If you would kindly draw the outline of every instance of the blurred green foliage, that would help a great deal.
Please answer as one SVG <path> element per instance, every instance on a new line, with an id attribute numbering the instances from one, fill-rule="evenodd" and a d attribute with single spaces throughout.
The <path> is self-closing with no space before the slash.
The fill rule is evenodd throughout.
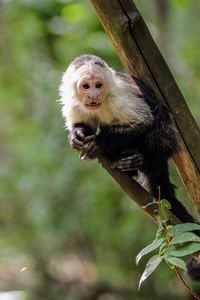
<path id="1" fill-rule="evenodd" d="M 155 225 L 122 192 L 105 171 L 95 162 L 81 162 L 77 154 L 69 148 L 58 102 L 58 86 L 62 73 L 73 58 L 84 53 L 91 53 L 99 55 L 119 70 L 123 69 L 109 39 L 102 29 L 94 10 L 89 1 L 85 0 L 0 0 L 0 131 L 1 135 L 0 152 L 1 157 L 0 180 L 1 184 L 0 197 L 1 201 L 0 220 L 0 291 L 20 291 L 8 294 L 12 300 L 22 299 L 53 300 L 90 300 L 168 299 L 170 293 L 170 299 L 188 299 L 173 273 L 164 266 L 147 281 L 141 291 L 137 291 L 138 280 L 144 266 L 136 267 L 134 261 L 137 252 L 152 240 L 155 230 Z M 200 93 L 199 24 L 200 2 L 182 0 L 166 1 L 167 12 L 159 10 L 159 1 L 136 0 L 136 3 L 144 16 L 151 31 L 173 71 L 193 113 L 199 122 L 200 117 L 198 97 Z M 179 188 L 179 198 L 187 198 L 174 169 L 172 169 L 173 180 Z M 4 293 L 0 294 L 0 299 L 4 299 Z M 165 19 L 159 18 L 164 13 Z"/>

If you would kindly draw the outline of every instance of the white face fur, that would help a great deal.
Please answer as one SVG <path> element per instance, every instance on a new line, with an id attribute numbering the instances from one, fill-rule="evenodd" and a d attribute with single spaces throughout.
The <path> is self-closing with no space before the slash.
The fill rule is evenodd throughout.
<path id="1" fill-rule="evenodd" d="M 105 64 L 105 66 L 101 66 L 95 63 L 92 61 L 86 61 L 79 67 L 74 66 L 73 63 L 69 66 L 66 72 L 64 73 L 60 87 L 60 92 L 62 108 L 62 112 L 66 122 L 66 126 L 70 131 L 74 123 L 85 123 L 91 126 L 95 129 L 102 124 L 136 124 L 144 121 L 147 113 L 151 114 L 148 107 L 145 102 L 138 98 L 134 93 L 129 83 L 116 76 L 116 72 Z"/>

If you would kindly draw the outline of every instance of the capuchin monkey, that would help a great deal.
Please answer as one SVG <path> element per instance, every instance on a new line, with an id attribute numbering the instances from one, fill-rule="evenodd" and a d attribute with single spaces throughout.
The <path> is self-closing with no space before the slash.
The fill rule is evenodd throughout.
<path id="1" fill-rule="evenodd" d="M 167 199 L 171 205 L 171 210 L 174 215 L 183 222 L 196 222 L 183 205 L 175 196 L 175 189 L 169 178 L 168 169 L 168 160 L 178 149 L 177 144 L 175 127 L 173 118 L 167 107 L 158 102 L 153 91 L 146 86 L 141 80 L 134 78 L 127 74 L 117 72 L 108 66 L 106 62 L 97 56 L 91 55 L 82 55 L 74 60 L 69 66 L 63 76 L 60 88 L 60 94 L 63 114 L 66 127 L 69 131 L 69 141 L 72 147 L 80 152 L 80 158 L 86 160 L 94 159 L 99 155 L 105 157 L 110 163 L 111 168 L 120 170 L 126 173 L 130 176 L 135 176 L 139 172 L 150 192 L 155 199 Z M 191 278 L 200 280 L 200 266 L 197 259 L 193 258 L 188 265 L 188 270 Z"/>
<path id="2" fill-rule="evenodd" d="M 130 75 L 117 72 L 108 66 L 106 62 L 97 56 L 91 55 L 82 55 L 74 60 L 69 66 L 63 76 L 60 88 L 60 92 L 62 107 L 62 112 L 65 119 L 67 129 L 69 130 L 69 141 L 72 147 L 81 152 L 80 158 L 86 160 L 93 159 L 100 155 L 106 158 L 111 164 L 111 168 L 115 168 L 127 173 L 131 176 L 137 175 L 138 170 L 149 190 L 155 199 L 159 199 L 159 191 L 161 199 L 167 199 L 171 204 L 171 209 L 174 215 L 183 222 L 195 222 L 194 218 L 190 215 L 182 204 L 176 199 L 174 186 L 170 182 L 168 171 L 168 160 L 177 150 L 176 132 L 172 116 L 168 109 L 157 101 L 153 91 L 148 88 L 143 82 L 137 79 L 133 79 Z"/>

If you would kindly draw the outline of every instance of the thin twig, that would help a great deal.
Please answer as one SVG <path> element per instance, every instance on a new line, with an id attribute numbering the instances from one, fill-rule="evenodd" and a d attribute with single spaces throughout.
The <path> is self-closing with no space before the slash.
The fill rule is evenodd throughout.
<path id="1" fill-rule="evenodd" d="M 182 283 L 189 292 L 195 299 L 200 300 L 200 295 L 197 294 L 193 289 L 189 287 L 187 283 L 185 281 L 177 268 L 176 266 L 175 269 L 174 269 L 176 273 L 177 276 Z"/>

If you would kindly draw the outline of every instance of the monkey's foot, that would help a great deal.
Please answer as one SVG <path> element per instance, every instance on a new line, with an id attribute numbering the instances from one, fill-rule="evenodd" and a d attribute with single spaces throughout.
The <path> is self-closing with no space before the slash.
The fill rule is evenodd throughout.
<path id="1" fill-rule="evenodd" d="M 97 157 L 98 149 L 98 148 L 95 141 L 91 141 L 85 149 L 81 152 L 80 156 L 81 160 L 88 160 L 95 159 Z"/>
<path id="2" fill-rule="evenodd" d="M 123 158 L 118 161 L 114 161 L 116 162 L 112 163 L 111 168 L 113 169 L 115 168 L 120 170 L 124 172 L 129 171 L 137 170 L 142 168 L 143 164 L 143 156 L 140 154 L 134 154 L 134 155 Z"/>

